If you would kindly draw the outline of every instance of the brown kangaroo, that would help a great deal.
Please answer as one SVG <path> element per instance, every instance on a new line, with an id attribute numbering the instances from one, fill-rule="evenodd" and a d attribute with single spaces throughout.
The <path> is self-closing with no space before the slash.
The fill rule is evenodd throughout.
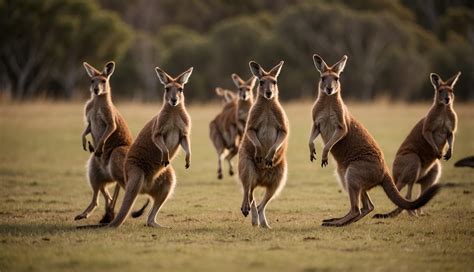
<path id="1" fill-rule="evenodd" d="M 243 134 L 250 110 L 254 102 L 253 91 L 257 77 L 253 76 L 246 81 L 242 80 L 238 75 L 234 73 L 232 77 L 234 83 L 238 89 L 239 97 L 237 104 L 236 116 L 237 122 L 238 133 L 241 138 Z"/>
<path id="2" fill-rule="evenodd" d="M 350 113 L 342 100 L 339 79 L 347 60 L 347 55 L 330 68 L 318 54 L 313 55 L 315 65 L 321 74 L 321 78 L 318 84 L 318 97 L 312 111 L 313 123 L 309 139 L 310 161 L 316 160 L 314 141 L 320 133 L 325 145 L 323 150 L 321 167 L 328 166 L 328 152 L 332 154 L 337 163 L 337 173 L 344 189 L 348 192 L 351 208 L 347 215 L 342 217 L 323 220 L 323 226 L 343 226 L 357 221 L 372 211 L 374 208 L 367 191 L 378 185 L 382 186 L 390 200 L 403 209 L 416 209 L 426 204 L 432 197 L 436 195 L 439 189 L 439 185 L 433 185 L 428 189 L 417 199 L 413 201 L 408 201 L 401 196 L 391 177 L 382 152 L 380 148 L 368 131 Z M 360 210 L 360 200 L 363 204 Z"/>
<path id="3" fill-rule="evenodd" d="M 231 159 L 234 157 L 238 150 L 238 145 L 237 141 L 238 131 L 236 121 L 237 99 L 235 94 L 231 91 L 220 88 L 216 88 L 216 93 L 224 98 L 225 103 L 221 112 L 211 121 L 209 126 L 210 138 L 217 152 L 218 158 L 218 167 L 217 173 L 218 175 L 218 179 L 223 179 L 222 170 L 222 158 L 226 152 L 225 160 L 229 163 L 229 175 L 233 176 L 233 165 Z"/>
<path id="4" fill-rule="evenodd" d="M 124 185 L 123 167 L 125 158 L 132 141 L 131 133 L 124 119 L 114 105 L 111 98 L 110 76 L 114 73 L 115 63 L 111 61 L 106 64 L 102 73 L 84 61 L 83 65 L 91 79 L 90 87 L 91 97 L 85 106 L 85 119 L 86 127 L 82 135 L 82 143 L 83 149 L 87 151 L 86 146 L 87 141 L 86 136 L 91 133 L 92 139 L 92 144 L 88 142 L 89 150 L 92 154 L 89 159 L 87 165 L 88 178 L 93 191 L 93 195 L 92 200 L 88 207 L 80 214 L 75 217 L 75 221 L 86 218 L 94 211 L 98 204 L 99 190 L 105 198 L 105 208 L 106 212 L 100 223 L 109 223 L 114 218 L 114 208 L 119 192 L 120 188 L 119 184 Z M 117 181 L 114 193 L 113 198 L 109 194 L 107 187 Z"/>
<path id="5" fill-rule="evenodd" d="M 398 150 L 393 165 L 393 178 L 399 191 L 406 185 L 408 185 L 406 199 L 412 199 L 412 189 L 415 183 L 421 184 L 421 195 L 437 182 L 441 174 L 441 165 L 439 160 L 444 155 L 444 160 L 449 160 L 452 155 L 454 140 L 454 134 L 456 130 L 457 117 L 453 107 L 454 96 L 453 89 L 460 75 L 460 72 L 445 82 L 436 74 L 432 73 L 430 76 L 432 84 L 435 90 L 434 102 L 427 115 L 418 122 L 409 134 Z M 395 217 L 404 210 L 400 208 L 397 208 L 391 212 L 386 214 L 376 214 L 374 218 L 380 218 Z M 421 209 L 409 211 L 411 215 L 423 215 Z M 443 152 L 448 144 L 447 152 Z"/>
<path id="6" fill-rule="evenodd" d="M 286 151 L 289 132 L 289 124 L 285 113 L 278 99 L 278 92 L 277 79 L 283 64 L 283 60 L 267 73 L 257 62 L 251 61 L 249 64 L 251 72 L 259 80 L 258 95 L 255 103 L 252 107 L 250 111 L 246 127 L 239 152 L 239 176 L 243 186 L 243 201 L 241 211 L 245 217 L 251 212 L 252 220 L 252 225 L 266 228 L 270 228 L 265 215 L 265 209 L 270 200 L 279 193 L 286 183 L 287 171 Z M 257 207 L 254 197 L 254 189 L 258 186 L 265 187 L 266 191 L 263 199 Z"/>
<path id="7" fill-rule="evenodd" d="M 161 227 L 156 221 L 156 216 L 162 205 L 172 193 L 176 182 L 174 170 L 169 164 L 176 154 L 179 144 L 185 152 L 185 167 L 189 168 L 191 159 L 190 140 L 191 121 L 185 107 L 183 89 L 193 71 L 192 67 L 174 79 L 161 69 L 156 66 L 156 72 L 165 89 L 163 105 L 158 115 L 148 122 L 140 132 L 135 141 L 130 148 L 125 162 L 126 190 L 121 208 L 117 216 L 108 226 L 113 227 L 118 227 L 123 223 L 130 212 L 139 193 L 149 195 L 154 202 L 147 221 L 147 225 L 153 227 Z"/>

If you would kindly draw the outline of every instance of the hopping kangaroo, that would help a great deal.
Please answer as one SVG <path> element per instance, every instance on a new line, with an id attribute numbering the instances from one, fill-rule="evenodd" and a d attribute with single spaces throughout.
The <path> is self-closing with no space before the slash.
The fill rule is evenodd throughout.
<path id="1" fill-rule="evenodd" d="M 372 211 L 374 208 L 367 191 L 380 184 L 390 200 L 403 209 L 416 209 L 426 204 L 439 191 L 439 186 L 435 185 L 426 190 L 419 198 L 413 201 L 408 201 L 401 196 L 394 183 L 385 162 L 381 149 L 366 129 L 350 114 L 341 97 L 341 87 L 339 79 L 347 60 L 346 55 L 332 67 L 328 67 L 324 61 L 318 54 L 313 55 L 315 65 L 321 74 L 321 78 L 318 84 L 318 97 L 312 111 L 313 123 L 309 139 L 310 161 L 316 160 L 314 141 L 320 134 L 325 145 L 323 150 L 321 167 L 328 166 L 328 153 L 332 154 L 337 163 L 337 173 L 343 188 L 348 192 L 351 208 L 347 215 L 342 217 L 323 220 L 323 226 L 343 226 L 357 221 Z M 362 209 L 358 206 L 362 201 Z"/>
<path id="2" fill-rule="evenodd" d="M 185 107 L 183 89 L 192 72 L 192 67 L 174 79 L 159 68 L 155 68 L 159 79 L 165 88 L 163 105 L 158 115 L 148 122 L 138 135 L 135 141 L 130 148 L 126 160 L 124 169 L 126 184 L 124 200 L 116 218 L 108 225 L 112 227 L 118 227 L 123 223 L 130 212 L 139 193 L 149 195 L 153 203 L 147 222 L 147 226 L 156 227 L 160 226 L 156 221 L 156 216 L 162 205 L 172 193 L 176 182 L 174 170 L 169 163 L 174 157 L 180 144 L 185 152 L 185 167 L 189 169 L 191 156 L 190 145 L 190 138 L 191 121 Z"/>
<path id="3" fill-rule="evenodd" d="M 393 163 L 393 178 L 399 191 L 406 185 L 408 185 L 406 199 L 412 199 L 412 189 L 415 182 L 421 185 L 421 195 L 437 182 L 441 174 L 441 165 L 439 161 L 443 155 L 445 160 L 449 160 L 452 155 L 454 139 L 454 134 L 456 130 L 457 117 L 453 107 L 454 94 L 453 89 L 460 75 L 460 72 L 445 82 L 436 74 L 430 74 L 431 82 L 435 90 L 434 102 L 426 116 L 417 123 L 400 147 Z M 375 218 L 395 217 L 404 210 L 400 208 L 398 208 L 387 214 L 375 214 Z M 422 211 L 419 209 L 414 211 L 409 212 L 413 215 L 421 215 Z M 445 153 L 446 144 L 449 147 Z"/>
<path id="4" fill-rule="evenodd" d="M 265 209 L 269 201 L 280 192 L 286 182 L 287 172 L 286 152 L 289 129 L 288 121 L 285 113 L 278 99 L 278 93 L 277 78 L 281 70 L 284 61 L 282 61 L 268 72 L 255 62 L 251 61 L 249 64 L 252 74 L 257 77 L 259 81 L 258 94 L 256 101 L 250 111 L 245 131 L 239 152 L 239 176 L 243 186 L 243 202 L 241 208 L 243 215 L 247 216 L 251 211 L 252 225 L 266 228 L 270 228 L 265 215 Z M 254 189 L 258 186 L 266 187 L 266 192 L 258 207 L 254 198 Z"/>
<path id="5" fill-rule="evenodd" d="M 235 94 L 228 90 L 223 90 L 217 87 L 216 92 L 220 95 L 225 97 L 226 104 L 221 112 L 210 124 L 210 137 L 216 149 L 218 157 L 218 179 L 222 179 L 222 159 L 223 155 L 226 151 L 228 152 L 225 158 L 229 165 L 229 175 L 234 175 L 232 160 L 238 152 L 238 148 L 244 131 L 249 111 L 253 103 L 253 95 L 252 91 L 255 84 L 256 77 L 253 77 L 245 82 L 236 74 L 232 74 L 232 78 L 235 84 L 238 88 L 238 98 L 235 102 Z"/>
<path id="6" fill-rule="evenodd" d="M 119 184 L 124 186 L 123 166 L 127 152 L 132 142 L 132 137 L 129 129 L 125 121 L 112 102 L 111 93 L 111 89 L 109 80 L 114 71 L 115 66 L 115 62 L 107 62 L 102 73 L 87 63 L 83 63 L 87 73 L 91 78 L 91 82 L 90 86 L 91 96 L 90 100 L 85 104 L 85 117 L 86 127 L 82 135 L 82 143 L 83 149 L 87 151 L 86 146 L 88 142 L 88 151 L 93 152 L 88 161 L 87 168 L 88 178 L 93 191 L 93 196 L 91 202 L 84 212 L 76 216 L 75 220 L 83 219 L 88 217 L 98 205 L 99 191 L 102 193 L 105 199 L 105 208 L 106 212 L 100 223 L 109 223 L 114 218 L 114 208 L 119 192 L 120 188 Z M 109 193 L 107 187 L 117 181 L 114 193 L 112 199 Z M 87 141 L 86 137 L 90 133 L 92 137 L 92 144 Z"/>
<path id="7" fill-rule="evenodd" d="M 233 168 L 231 159 L 234 157 L 238 150 L 237 136 L 238 132 L 235 116 L 236 116 L 237 101 L 236 95 L 231 91 L 220 88 L 216 88 L 216 93 L 224 98 L 225 103 L 221 112 L 211 121 L 209 126 L 210 138 L 217 152 L 218 158 L 218 166 L 217 175 L 218 179 L 223 179 L 222 170 L 222 158 L 226 152 L 228 152 L 225 158 L 228 162 L 229 166 L 229 175 L 234 175 Z"/>

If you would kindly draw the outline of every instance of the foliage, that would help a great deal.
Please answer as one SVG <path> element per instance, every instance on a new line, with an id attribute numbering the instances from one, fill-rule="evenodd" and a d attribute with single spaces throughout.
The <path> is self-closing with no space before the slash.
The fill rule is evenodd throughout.
<path id="1" fill-rule="evenodd" d="M 428 72 L 442 71 L 449 75 L 459 70 L 463 72 L 458 89 L 459 99 L 474 99 L 472 78 L 474 41 L 474 15 L 472 2 L 464 0 L 409 1 L 375 0 L 317 0 L 276 1 L 262 0 L 224 1 L 220 0 L 162 0 L 158 1 L 66 0 L 23 1 L 3 0 L 0 4 L 0 25 L 2 32 L 0 47 L 0 90 L 9 93 L 17 100 L 44 95 L 68 98 L 86 94 L 81 61 L 87 61 L 99 67 L 112 58 L 117 61 L 117 70 L 112 79 L 114 93 L 118 97 L 134 98 L 147 101 L 161 98 L 161 89 L 154 71 L 154 66 L 159 66 L 173 74 L 179 73 L 191 66 L 195 68 L 188 87 L 190 100 L 206 101 L 215 97 L 214 87 L 234 88 L 229 75 L 234 72 L 249 78 L 248 60 L 256 60 L 266 68 L 284 59 L 285 65 L 280 79 L 281 95 L 284 100 L 314 96 L 318 74 L 313 65 L 311 55 L 320 53 L 329 63 L 333 63 L 346 53 L 349 57 L 348 65 L 342 77 L 345 96 L 355 99 L 368 100 L 381 96 L 405 100 L 427 99 L 426 90 L 429 86 Z"/>

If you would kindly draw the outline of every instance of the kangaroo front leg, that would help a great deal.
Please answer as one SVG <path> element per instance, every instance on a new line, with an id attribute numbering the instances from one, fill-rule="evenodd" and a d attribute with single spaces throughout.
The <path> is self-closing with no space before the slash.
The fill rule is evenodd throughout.
<path id="1" fill-rule="evenodd" d="M 104 145 L 107 140 L 117 128 L 117 126 L 112 115 L 106 115 L 103 119 L 104 123 L 107 123 L 105 131 L 100 139 L 97 144 L 94 154 L 98 157 L 102 155 L 104 147 Z"/>
<path id="2" fill-rule="evenodd" d="M 430 145 L 435 153 L 438 159 L 441 159 L 442 157 L 442 153 L 437 146 L 434 140 L 433 134 L 432 131 L 431 131 L 427 129 L 423 129 L 423 135 L 425 139 Z"/>
<path id="3" fill-rule="evenodd" d="M 316 160 L 316 151 L 314 143 L 315 139 L 319 136 L 320 132 L 319 125 L 315 123 L 313 123 L 309 139 L 310 160 L 311 162 L 314 160 Z"/>
<path id="4" fill-rule="evenodd" d="M 164 135 L 159 132 L 153 134 L 153 141 L 156 146 L 161 152 L 162 154 L 161 163 L 165 168 L 169 163 L 169 152 L 167 147 L 164 142 Z"/>
<path id="5" fill-rule="evenodd" d="M 81 136 L 82 138 L 82 144 L 84 151 L 87 151 L 87 141 L 86 136 L 91 133 L 91 126 L 90 122 L 87 122 L 87 125 Z"/>
<path id="6" fill-rule="evenodd" d="M 333 146 L 339 141 L 346 135 L 348 130 L 346 125 L 344 124 L 340 124 L 335 130 L 332 136 L 328 142 L 326 144 L 323 149 L 321 167 L 324 167 L 328 165 L 328 155 Z"/>
<path id="7" fill-rule="evenodd" d="M 259 164 L 261 163 L 263 159 L 262 150 L 262 146 L 257 136 L 257 132 L 255 129 L 251 128 L 249 128 L 246 134 L 249 139 L 254 146 L 255 148 L 255 158 L 254 156 L 255 161 Z"/>
<path id="8" fill-rule="evenodd" d="M 449 132 L 447 136 L 448 149 L 445 155 L 444 154 L 444 158 L 446 161 L 450 159 L 452 155 L 453 149 L 454 138 L 454 134 L 451 132 Z"/>
<path id="9" fill-rule="evenodd" d="M 287 131 L 283 130 L 284 129 L 279 129 L 277 133 L 277 138 L 275 142 L 268 152 L 265 158 L 265 164 L 267 168 L 273 167 L 274 163 L 274 158 L 275 154 L 280 148 L 285 140 L 287 136 Z"/>
<path id="10" fill-rule="evenodd" d="M 190 166 L 191 157 L 190 142 L 189 137 L 190 136 L 186 135 L 181 138 L 181 142 L 180 143 L 185 153 L 185 167 L 187 170 Z"/>

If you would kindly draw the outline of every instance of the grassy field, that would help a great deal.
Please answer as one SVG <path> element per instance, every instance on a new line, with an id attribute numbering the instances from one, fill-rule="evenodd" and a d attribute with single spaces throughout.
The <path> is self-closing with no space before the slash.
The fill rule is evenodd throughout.
<path id="1" fill-rule="evenodd" d="M 89 219 L 77 223 L 72 219 L 87 206 L 91 197 L 91 191 L 85 177 L 85 163 L 89 155 L 82 150 L 80 136 L 83 128 L 81 104 L 0 104 L 0 243 L 0 271 L 46 271 L 65 270 L 72 271 L 135 270 L 194 271 L 198 270 L 245 271 L 329 271 L 337 270 L 414 271 L 474 270 L 474 169 L 453 169 L 453 164 L 457 159 L 474 154 L 474 105 L 456 105 L 459 123 L 453 158 L 448 162 L 442 162 L 443 172 L 440 182 L 448 185 L 426 208 L 427 216 L 415 218 L 404 213 L 396 219 L 378 220 L 368 217 L 352 225 L 341 228 L 324 228 L 319 225 L 323 218 L 345 214 L 349 207 L 348 197 L 340 189 L 334 175 L 334 161 L 330 160 L 329 167 L 323 169 L 319 166 L 321 149 L 318 144 L 318 162 L 310 164 L 307 138 L 309 133 L 311 102 L 284 104 L 291 123 L 288 182 L 281 195 L 268 206 L 267 214 L 272 230 L 253 229 L 249 219 L 240 215 L 241 189 L 235 178 L 227 176 L 222 180 L 217 180 L 215 154 L 208 137 L 208 123 L 219 110 L 219 105 L 194 106 L 188 107 L 193 121 L 192 138 L 193 157 L 190 170 L 184 170 L 184 157 L 181 153 L 172 163 L 177 170 L 178 184 L 173 198 L 168 201 L 158 216 L 158 221 L 168 229 L 155 229 L 144 227 L 145 217 L 127 220 L 121 229 L 77 230 L 77 225 L 98 222 L 103 213 L 103 203 Z M 362 121 L 380 144 L 390 165 L 399 145 L 410 129 L 427 111 L 429 104 L 408 105 L 374 104 L 349 104 L 352 113 Z M 159 104 L 119 104 L 118 107 L 129 123 L 134 135 L 161 108 Z M 393 207 L 380 187 L 370 191 L 377 212 L 389 211 Z M 145 200 L 142 195 L 139 205 Z"/>

